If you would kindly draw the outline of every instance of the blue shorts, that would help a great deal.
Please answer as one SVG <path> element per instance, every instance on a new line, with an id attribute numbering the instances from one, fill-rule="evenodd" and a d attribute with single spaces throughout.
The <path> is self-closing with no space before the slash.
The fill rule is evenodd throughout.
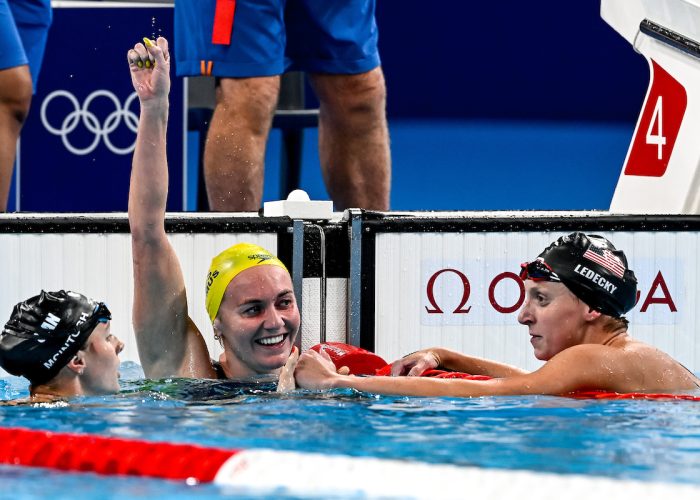
<path id="1" fill-rule="evenodd" d="M 22 65 L 29 64 L 34 90 L 37 82 L 52 16 L 50 0 L 0 0 L 0 70 L 6 69 Z"/>
<path id="2" fill-rule="evenodd" d="M 175 0 L 175 54 L 177 74 L 181 76 L 208 75 L 223 77 L 246 77 L 279 75 L 287 71 L 300 71 L 339 74 L 354 74 L 366 72 L 378 66 L 380 62 L 377 46 L 378 33 L 375 18 L 375 0 Z"/>

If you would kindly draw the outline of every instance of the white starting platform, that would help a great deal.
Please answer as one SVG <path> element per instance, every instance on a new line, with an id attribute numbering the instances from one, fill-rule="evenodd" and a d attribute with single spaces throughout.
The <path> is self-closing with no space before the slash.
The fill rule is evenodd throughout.
<path id="1" fill-rule="evenodd" d="M 601 16 L 619 33 L 649 62 L 650 82 L 645 100 L 610 207 L 613 213 L 651 213 L 700 214 L 700 62 L 700 0 L 601 0 Z"/>

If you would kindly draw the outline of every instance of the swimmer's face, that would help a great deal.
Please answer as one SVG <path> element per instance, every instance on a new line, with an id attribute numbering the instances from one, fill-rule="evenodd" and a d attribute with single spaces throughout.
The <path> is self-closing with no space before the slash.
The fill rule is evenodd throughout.
<path id="1" fill-rule="evenodd" d="M 115 393 L 119 391 L 119 369 L 120 363 L 118 355 L 123 349 L 124 345 L 116 336 L 111 333 L 111 322 L 100 322 L 90 335 L 83 349 L 85 366 L 81 382 L 85 394 L 95 395 Z"/>
<path id="2" fill-rule="evenodd" d="M 266 265 L 249 268 L 236 276 L 229 284 L 225 292 L 214 326 L 218 334 L 223 338 L 225 347 L 229 347 L 226 353 L 226 361 L 234 377 L 244 377 L 259 374 L 275 373 L 283 366 L 289 356 L 300 325 L 300 315 L 295 298 L 290 275 L 287 271 L 277 266 Z"/>
<path id="3" fill-rule="evenodd" d="M 564 284 L 545 281 L 535 282 L 531 280 L 525 280 L 525 301 L 518 315 L 518 321 L 529 328 L 530 339 L 536 358 L 545 361 L 567 348 L 582 343 L 586 324 L 584 320 L 584 314 L 590 309 L 585 303 L 577 299 Z"/>

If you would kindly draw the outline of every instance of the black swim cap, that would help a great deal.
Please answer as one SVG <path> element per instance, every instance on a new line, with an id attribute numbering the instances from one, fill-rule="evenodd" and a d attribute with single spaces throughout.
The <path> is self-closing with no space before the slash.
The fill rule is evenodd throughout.
<path id="1" fill-rule="evenodd" d="M 112 315 L 105 305 L 94 301 L 78 293 L 62 291 L 42 293 L 16 305 L 9 320 L 5 325 L 0 336 L 0 366 L 13 375 L 24 376 L 34 385 L 48 382 L 62 369 L 84 344 L 98 322 L 110 320 Z"/>
<path id="2" fill-rule="evenodd" d="M 628 267 L 626 256 L 604 237 L 577 232 L 560 238 L 550 245 L 539 255 L 537 260 L 523 265 L 521 276 L 524 279 L 560 281 L 575 295 L 592 308 L 612 317 L 620 317 L 630 310 L 636 304 L 637 280 L 633 272 Z"/>

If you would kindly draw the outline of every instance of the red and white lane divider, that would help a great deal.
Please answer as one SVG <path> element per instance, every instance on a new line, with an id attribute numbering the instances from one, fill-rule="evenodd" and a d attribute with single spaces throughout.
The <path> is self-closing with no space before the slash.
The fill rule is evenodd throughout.
<path id="1" fill-rule="evenodd" d="M 700 486 L 619 480 L 576 475 L 561 475 L 467 467 L 361 457 L 353 457 L 271 450 L 230 450 L 197 446 L 13 428 L 0 428 L 0 464 L 51 468 L 73 472 L 89 472 L 108 475 L 127 475 L 185 481 L 189 484 L 207 482 L 263 493 L 273 492 L 316 497 L 339 495 L 370 497 L 433 498 L 465 498 L 469 497 L 500 498 L 560 498 L 563 493 L 568 499 L 599 498 L 679 500 L 700 498 Z"/>

